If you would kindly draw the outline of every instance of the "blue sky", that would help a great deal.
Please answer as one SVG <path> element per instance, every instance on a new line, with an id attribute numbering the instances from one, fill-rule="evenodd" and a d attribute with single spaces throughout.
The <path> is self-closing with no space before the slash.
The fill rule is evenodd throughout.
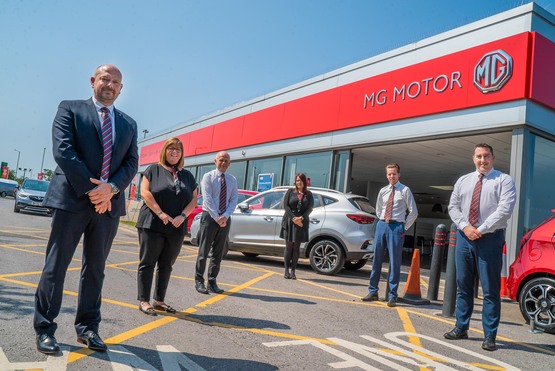
<path id="1" fill-rule="evenodd" d="M 116 106 L 137 120 L 140 139 L 145 129 L 154 134 L 200 116 L 431 36 L 529 2 L 513 0 L 396 0 L 219 0 L 205 1 L 177 0 L 171 1 L 139 0 L 88 1 L 62 0 L 1 0 L 0 5 L 0 48 L 2 61 L 0 71 L 0 159 L 14 169 L 20 152 L 19 168 L 33 169 L 33 178 L 40 169 L 45 147 L 44 168 L 54 169 L 50 132 L 57 105 L 63 99 L 87 99 L 93 94 L 88 80 L 97 66 L 106 63 L 116 64 L 122 70 L 124 87 Z M 539 5 L 555 14 L 555 0 L 537 0 Z"/>

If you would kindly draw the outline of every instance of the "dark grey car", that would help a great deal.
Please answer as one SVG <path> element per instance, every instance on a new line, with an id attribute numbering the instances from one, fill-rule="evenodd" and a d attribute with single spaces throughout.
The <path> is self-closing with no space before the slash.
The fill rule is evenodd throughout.
<path id="1" fill-rule="evenodd" d="M 301 257 L 308 258 L 313 269 L 320 274 L 333 275 L 345 267 L 352 270 L 362 268 L 373 255 L 373 239 L 376 219 L 375 210 L 366 197 L 320 188 L 309 188 L 314 196 L 314 209 L 310 216 L 309 241 L 301 245 Z M 239 205 L 233 214 L 227 247 L 229 250 L 242 252 L 244 255 L 252 257 L 259 255 L 283 256 L 285 243 L 279 236 L 284 211 L 282 201 L 288 187 L 277 187 L 252 197 Z M 200 222 L 200 214 L 194 220 L 191 226 L 191 242 L 197 245 Z"/>

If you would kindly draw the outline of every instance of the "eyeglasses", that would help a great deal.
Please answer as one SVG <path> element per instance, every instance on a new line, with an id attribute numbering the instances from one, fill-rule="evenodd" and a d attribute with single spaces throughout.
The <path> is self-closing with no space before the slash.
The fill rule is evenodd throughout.
<path id="1" fill-rule="evenodd" d="M 177 152 L 179 153 L 183 151 L 179 148 L 169 147 L 167 149 L 168 152 Z"/>

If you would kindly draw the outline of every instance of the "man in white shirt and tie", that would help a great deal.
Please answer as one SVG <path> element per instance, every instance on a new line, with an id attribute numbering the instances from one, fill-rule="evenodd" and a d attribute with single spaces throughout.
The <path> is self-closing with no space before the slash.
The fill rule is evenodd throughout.
<path id="1" fill-rule="evenodd" d="M 400 166 L 395 163 L 386 165 L 386 174 L 389 184 L 381 189 L 378 195 L 376 205 L 376 214 L 379 219 L 376 228 L 374 240 L 374 254 L 368 295 L 364 297 L 361 301 L 375 301 L 379 299 L 378 292 L 378 286 L 381 274 L 382 265 L 386 247 L 389 255 L 391 270 L 389 274 L 389 292 L 386 293 L 389 307 L 396 306 L 402 256 L 402 248 L 404 241 L 404 233 L 412 226 L 418 215 L 416 204 L 412 193 L 408 187 L 399 182 L 400 172 Z"/>
<path id="2" fill-rule="evenodd" d="M 200 293 L 206 294 L 210 291 L 219 294 L 225 292 L 217 286 L 216 279 L 220 269 L 220 265 L 231 222 L 230 216 L 233 212 L 238 202 L 237 182 L 235 176 L 225 173 L 230 164 L 230 156 L 227 152 L 223 151 L 218 153 L 214 161 L 217 168 L 203 175 L 201 183 L 201 189 L 203 197 L 203 212 L 201 216 L 200 227 L 199 246 L 195 272 L 195 289 Z M 210 251 L 212 252 L 208 269 L 208 288 L 204 283 L 204 274 Z"/>
<path id="3" fill-rule="evenodd" d="M 472 157 L 476 170 L 459 178 L 454 187 L 448 208 L 450 217 L 458 227 L 455 252 L 457 290 L 456 305 L 456 325 L 454 329 L 444 334 L 445 338 L 451 340 L 467 339 L 470 319 L 473 313 L 475 278 L 480 277 L 483 292 L 482 323 L 485 338 L 482 344 L 484 350 L 492 351 L 496 349 L 495 340 L 500 319 L 501 302 L 500 293 L 502 263 L 502 252 L 505 241 L 505 230 L 516 201 L 516 191 L 513 178 L 493 168 L 495 158 L 493 149 L 489 144 L 481 143 L 476 145 Z"/>

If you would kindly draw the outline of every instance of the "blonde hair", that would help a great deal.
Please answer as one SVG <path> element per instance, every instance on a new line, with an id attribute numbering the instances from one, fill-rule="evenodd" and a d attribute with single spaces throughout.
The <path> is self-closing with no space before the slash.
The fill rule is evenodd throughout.
<path id="1" fill-rule="evenodd" d="M 159 163 L 163 165 L 170 166 L 177 166 L 178 170 L 182 168 L 184 164 L 184 150 L 182 142 L 176 137 L 172 137 L 174 138 L 169 138 L 165 143 L 160 153 L 160 158 Z M 167 149 L 172 145 L 179 147 L 181 151 L 181 157 L 179 161 L 176 165 L 172 165 L 167 162 Z"/>

